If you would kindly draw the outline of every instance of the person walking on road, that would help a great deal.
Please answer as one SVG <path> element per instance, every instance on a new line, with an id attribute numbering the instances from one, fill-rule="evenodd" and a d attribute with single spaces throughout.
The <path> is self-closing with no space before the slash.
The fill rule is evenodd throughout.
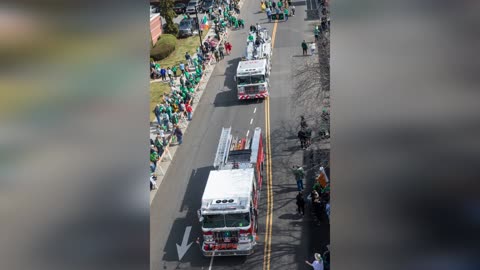
<path id="1" fill-rule="evenodd" d="M 296 201 L 297 209 L 298 213 L 302 215 L 303 217 L 305 210 L 305 201 L 302 192 L 299 192 L 296 197 Z"/>
<path id="2" fill-rule="evenodd" d="M 294 165 L 292 169 L 292 171 L 294 175 L 296 180 L 297 186 L 299 192 L 303 191 L 304 187 L 303 186 L 303 180 L 305 173 L 302 167 L 300 166 Z"/>
<path id="3" fill-rule="evenodd" d="M 322 258 L 320 254 L 319 253 L 315 253 L 314 255 L 315 259 L 311 264 L 309 261 L 305 261 L 306 263 L 307 264 L 311 266 L 314 270 L 324 270 L 324 267 Z"/>
<path id="4" fill-rule="evenodd" d="M 227 41 L 225 44 L 225 47 L 227 55 L 229 55 L 231 52 L 232 47 L 231 43 Z"/>
<path id="5" fill-rule="evenodd" d="M 271 9 L 269 8 L 267 8 L 266 11 L 267 16 L 269 24 L 271 21 L 271 14 L 272 16 Z"/>
<path id="6" fill-rule="evenodd" d="M 224 59 L 224 53 L 225 47 L 223 42 L 221 42 L 218 48 L 219 52 L 219 57 L 221 60 Z"/>
<path id="7" fill-rule="evenodd" d="M 285 6 L 284 11 L 285 22 L 286 21 L 288 21 L 289 11 Z"/>
<path id="8" fill-rule="evenodd" d="M 302 44 L 301 44 L 304 57 L 306 55 L 308 55 L 307 51 L 308 47 L 308 46 L 305 40 L 303 40 Z"/>
<path id="9" fill-rule="evenodd" d="M 316 41 L 320 40 L 319 39 L 319 34 L 320 32 L 318 26 L 319 25 L 315 26 L 314 32 L 315 40 Z"/>
<path id="10" fill-rule="evenodd" d="M 183 133 L 178 125 L 176 125 L 176 127 L 174 131 L 174 135 L 175 135 L 177 139 L 178 145 L 181 145 L 182 143 L 183 137 Z"/>
<path id="11" fill-rule="evenodd" d="M 311 55 L 314 55 L 316 49 L 316 45 L 315 42 L 311 42 L 313 43 L 310 43 L 310 49 Z"/>
<path id="12" fill-rule="evenodd" d="M 300 116 L 300 128 L 307 128 L 308 126 L 308 125 L 306 121 L 304 116 L 302 116 L 304 115 Z"/>
<path id="13" fill-rule="evenodd" d="M 295 16 L 295 6 L 293 5 L 289 6 L 291 7 L 291 12 L 292 16 Z"/>

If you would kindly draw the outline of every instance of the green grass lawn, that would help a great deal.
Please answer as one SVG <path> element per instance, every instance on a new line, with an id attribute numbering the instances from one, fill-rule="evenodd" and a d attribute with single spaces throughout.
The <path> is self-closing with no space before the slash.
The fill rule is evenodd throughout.
<path id="1" fill-rule="evenodd" d="M 169 83 L 157 82 L 155 83 L 150 83 L 150 119 L 151 121 L 155 120 L 155 116 L 152 112 L 156 104 L 157 104 L 161 103 L 162 97 L 164 93 L 168 93 L 170 92 L 170 88 L 168 84 Z"/>
<path id="2" fill-rule="evenodd" d="M 171 53 L 168 57 L 158 62 L 161 66 L 166 68 L 174 65 L 178 65 L 180 62 L 186 62 L 184 55 L 188 51 L 190 55 L 194 55 L 198 46 L 199 48 L 200 41 L 198 35 L 196 35 L 191 37 L 179 39 L 177 41 L 176 47 L 175 51 Z M 162 97 L 164 93 L 170 93 L 170 88 L 168 83 L 156 82 L 154 83 L 150 83 L 150 120 L 154 120 L 155 117 L 152 111 L 156 104 L 161 103 Z M 202 38 L 206 37 L 207 32 L 204 31 L 202 34 Z M 176 73 L 179 74 L 180 70 Z"/>
<path id="3" fill-rule="evenodd" d="M 167 68 L 172 66 L 177 65 L 181 62 L 186 62 L 185 57 L 185 53 L 188 52 L 191 56 L 195 55 L 196 48 L 200 46 L 200 40 L 197 34 L 191 37 L 185 38 L 177 39 L 176 49 L 169 56 L 162 60 L 158 61 L 161 67 Z M 207 32 L 203 31 L 202 34 L 202 40 L 206 36 Z"/>

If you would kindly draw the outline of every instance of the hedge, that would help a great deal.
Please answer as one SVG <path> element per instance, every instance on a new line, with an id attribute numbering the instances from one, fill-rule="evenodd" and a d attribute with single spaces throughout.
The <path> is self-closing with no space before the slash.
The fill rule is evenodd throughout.
<path id="1" fill-rule="evenodd" d="M 175 49 L 176 44 L 176 40 L 177 40 L 175 36 L 170 34 L 162 34 L 159 39 L 150 53 L 151 57 L 157 61 L 165 58 L 171 54 Z"/>

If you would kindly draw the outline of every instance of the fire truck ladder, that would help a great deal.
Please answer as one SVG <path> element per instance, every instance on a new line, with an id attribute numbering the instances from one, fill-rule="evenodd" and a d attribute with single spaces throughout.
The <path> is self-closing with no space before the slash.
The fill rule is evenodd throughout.
<path id="1" fill-rule="evenodd" d="M 221 165 L 225 165 L 228 154 L 230 150 L 230 146 L 232 139 L 231 131 L 231 127 L 227 128 L 222 128 L 222 131 L 217 150 L 214 162 L 214 167 L 217 168 Z"/>

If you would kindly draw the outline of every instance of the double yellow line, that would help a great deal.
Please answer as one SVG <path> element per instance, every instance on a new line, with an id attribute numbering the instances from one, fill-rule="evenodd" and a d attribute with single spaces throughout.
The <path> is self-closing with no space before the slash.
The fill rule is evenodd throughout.
<path id="1" fill-rule="evenodd" d="M 273 198 L 272 185 L 271 150 L 270 127 L 270 109 L 269 96 L 265 100 L 265 124 L 266 128 L 265 132 L 266 136 L 266 159 L 267 191 L 267 203 L 266 226 L 264 255 L 263 270 L 270 270 L 271 248 L 272 224 L 273 214 Z M 272 51 L 274 47 L 277 26 L 278 22 L 275 22 L 272 34 Z"/>

